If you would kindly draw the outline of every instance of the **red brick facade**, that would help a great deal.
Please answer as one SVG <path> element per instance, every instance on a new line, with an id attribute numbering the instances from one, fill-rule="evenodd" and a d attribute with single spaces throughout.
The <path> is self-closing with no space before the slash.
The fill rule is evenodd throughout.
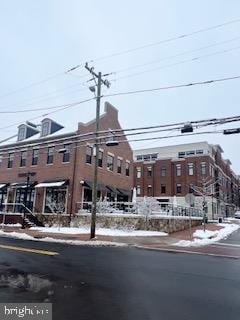
<path id="1" fill-rule="evenodd" d="M 203 193 L 204 184 L 206 189 L 206 199 L 212 198 L 215 206 L 216 199 L 216 206 L 215 211 L 221 210 L 221 205 L 223 211 L 229 211 L 229 207 L 234 208 L 239 207 L 239 179 L 230 168 L 230 161 L 222 159 L 222 149 L 218 146 L 211 146 L 206 143 L 209 147 L 212 153 L 211 155 L 204 152 L 200 155 L 195 154 L 181 157 L 176 156 L 165 158 L 164 151 L 161 155 L 161 148 L 156 148 L 155 153 L 159 153 L 157 158 L 153 160 L 149 158 L 146 154 L 145 159 L 137 160 L 137 155 L 152 153 L 154 154 L 154 149 L 135 151 L 134 172 L 134 186 L 137 190 L 137 196 L 141 197 L 146 196 L 151 196 L 156 198 L 160 201 L 172 201 L 174 196 L 178 197 L 180 205 L 187 205 L 185 198 L 191 191 L 196 197 Z M 197 149 L 197 142 L 195 147 Z"/>
<path id="2" fill-rule="evenodd" d="M 23 201 L 24 195 L 24 190 L 16 191 L 21 188 L 21 182 L 26 189 L 26 178 L 22 176 L 29 172 L 35 174 L 29 178 L 32 190 L 33 188 L 32 203 L 34 212 L 44 213 L 46 190 L 50 187 L 35 187 L 40 183 L 51 183 L 65 181 L 65 184 L 61 187 L 66 198 L 66 213 L 76 213 L 78 204 L 84 200 L 84 192 L 90 194 L 93 180 L 94 155 L 91 156 L 91 163 L 86 163 L 86 148 L 90 147 L 93 153 L 93 136 L 86 133 L 95 132 L 95 120 L 85 124 L 80 123 L 76 132 L 61 135 L 61 131 L 56 135 L 51 135 L 37 139 L 28 139 L 12 144 L 4 145 L 0 146 L 1 163 L 0 170 L 0 192 L 2 196 L 0 200 L 1 205 L 6 197 L 2 194 L 7 193 L 7 202 Z M 110 196 L 116 199 L 126 199 L 130 196 L 132 188 L 132 150 L 128 143 L 122 143 L 117 146 L 107 147 L 105 143 L 107 138 L 103 138 L 100 147 L 102 154 L 102 165 L 98 171 L 99 197 Z M 118 111 L 111 104 L 105 103 L 105 112 L 100 119 L 100 131 L 107 131 L 111 129 L 121 129 L 118 119 Z M 70 157 L 69 161 L 63 162 L 64 153 L 60 153 L 61 149 L 65 151 L 66 145 L 69 149 Z M 54 147 L 53 154 L 53 163 L 47 164 L 48 153 L 50 147 Z M 112 171 L 107 168 L 107 155 L 113 156 L 113 169 Z M 38 161 L 37 165 L 32 165 L 33 159 L 33 149 L 38 149 Z M 23 167 L 20 167 L 21 159 L 21 152 L 26 152 L 26 162 Z M 8 168 L 9 164 L 9 154 L 14 153 L 12 168 Z M 121 173 L 117 172 L 117 160 L 121 158 Z M 106 137 L 109 133 L 102 133 Z M 126 166 L 130 166 L 126 173 Z"/>

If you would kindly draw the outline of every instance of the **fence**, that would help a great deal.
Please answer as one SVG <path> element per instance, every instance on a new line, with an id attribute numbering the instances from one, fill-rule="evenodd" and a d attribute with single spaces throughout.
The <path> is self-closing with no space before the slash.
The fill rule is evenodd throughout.
<path id="1" fill-rule="evenodd" d="M 203 213 L 201 209 L 192 207 L 176 206 L 172 204 L 168 203 L 164 203 L 147 201 L 132 203 L 134 202 L 115 202 L 99 201 L 97 204 L 97 213 L 101 213 L 124 214 L 130 214 L 153 215 L 157 215 L 180 216 L 185 216 L 202 217 Z M 81 214 L 82 213 L 90 213 L 92 208 L 92 202 L 77 202 L 77 207 L 76 212 Z"/>

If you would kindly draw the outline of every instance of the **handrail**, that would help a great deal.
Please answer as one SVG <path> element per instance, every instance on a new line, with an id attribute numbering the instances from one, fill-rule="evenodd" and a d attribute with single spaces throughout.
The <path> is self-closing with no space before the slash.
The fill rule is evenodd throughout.
<path id="1" fill-rule="evenodd" d="M 5 210 L 7 206 L 11 206 L 15 205 L 13 206 L 18 205 L 19 207 L 19 205 L 21 206 L 29 212 L 27 213 L 29 213 L 34 216 L 36 215 L 26 206 L 24 205 L 26 204 L 20 203 L 4 203 L 1 205 L 5 206 Z M 4 212 L 2 213 L 6 213 L 8 212 Z"/>

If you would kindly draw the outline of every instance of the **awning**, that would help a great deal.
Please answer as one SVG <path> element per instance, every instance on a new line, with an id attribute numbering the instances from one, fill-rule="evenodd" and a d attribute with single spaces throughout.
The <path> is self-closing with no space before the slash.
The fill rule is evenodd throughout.
<path id="1" fill-rule="evenodd" d="M 35 188 L 40 188 L 55 187 L 59 187 L 63 186 L 66 182 L 66 180 L 61 180 L 63 181 L 55 181 L 43 182 L 36 185 Z"/>
<path id="2" fill-rule="evenodd" d="M 127 190 L 119 188 L 115 189 L 117 190 L 118 194 L 123 195 L 130 197 L 131 195 L 131 190 Z"/>
<path id="3" fill-rule="evenodd" d="M 13 188 L 26 188 L 27 187 L 27 183 L 25 182 L 21 182 L 23 183 L 12 183 L 9 185 Z M 30 184 L 29 182 L 29 187 L 31 187 L 37 182 L 31 182 Z"/>
<path id="4" fill-rule="evenodd" d="M 108 192 L 113 193 L 117 193 L 117 189 L 111 186 L 107 186 L 105 187 L 109 190 L 106 192 L 110 193 Z"/>
<path id="5" fill-rule="evenodd" d="M 7 184 L 0 184 L 0 189 L 4 188 L 6 185 Z"/>
<path id="6" fill-rule="evenodd" d="M 101 184 L 97 184 L 97 190 L 100 191 L 105 192 L 109 192 L 109 191 L 105 185 Z M 84 181 L 83 186 L 90 189 L 93 189 L 93 182 L 91 181 Z"/>

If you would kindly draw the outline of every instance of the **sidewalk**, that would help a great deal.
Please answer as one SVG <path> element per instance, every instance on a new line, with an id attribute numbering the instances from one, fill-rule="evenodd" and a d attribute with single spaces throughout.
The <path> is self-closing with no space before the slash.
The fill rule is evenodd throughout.
<path id="1" fill-rule="evenodd" d="M 191 231 L 187 230 L 176 232 L 166 236 L 120 236 L 98 235 L 96 231 L 96 238 L 91 240 L 90 239 L 90 235 L 86 233 L 82 234 L 71 234 L 61 233 L 61 228 L 59 233 L 55 233 L 51 232 L 51 233 L 42 232 L 38 230 L 24 229 L 19 228 L 21 227 L 14 227 L 4 226 L 4 229 L 0 228 L 0 235 L 7 236 L 11 236 L 24 239 L 28 238 L 33 240 L 49 238 L 62 241 L 81 241 L 88 242 L 101 241 L 108 242 L 110 246 L 112 242 L 113 243 L 125 244 L 132 246 L 138 246 L 148 248 L 171 247 L 181 240 L 189 241 L 193 239 L 193 235 L 196 230 L 203 230 L 203 226 L 193 227 Z M 219 230 L 223 228 L 223 226 L 215 224 L 206 224 L 206 231 L 215 231 Z"/>

